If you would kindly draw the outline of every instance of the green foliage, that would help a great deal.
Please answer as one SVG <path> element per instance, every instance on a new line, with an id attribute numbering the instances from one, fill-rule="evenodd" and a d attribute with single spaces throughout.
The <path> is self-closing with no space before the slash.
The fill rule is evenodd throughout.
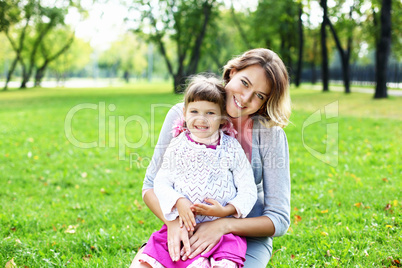
<path id="1" fill-rule="evenodd" d="M 152 114 L 151 105 L 156 104 L 172 105 L 180 101 L 181 96 L 173 95 L 171 86 L 164 84 L 137 84 L 121 88 L 89 89 L 46 89 L 36 88 L 29 91 L 11 91 L 0 95 L 0 122 L 2 126 L 0 133 L 0 172 L 2 176 L 0 183 L 0 268 L 13 258 L 18 267 L 61 267 L 65 265 L 75 267 L 128 267 L 140 245 L 147 240 L 151 232 L 160 228 L 161 222 L 149 211 L 141 200 L 142 179 L 168 107 L 157 108 Z M 402 99 L 373 100 L 371 94 L 358 94 L 346 95 L 339 92 L 323 93 L 306 89 L 311 87 L 305 84 L 301 89 L 291 89 L 293 107 L 292 124 L 285 129 L 289 144 L 292 187 L 291 212 L 292 227 L 285 236 L 274 238 L 274 254 L 268 267 L 390 267 L 400 261 L 402 199 L 401 192 L 400 138 L 402 134 L 400 124 Z M 330 119 L 339 124 L 339 165 L 332 167 L 313 157 L 303 145 L 301 133 L 303 124 L 312 113 L 335 101 L 339 101 L 339 117 Z M 86 102 L 99 105 L 100 101 L 106 104 L 106 146 L 84 149 L 75 146 L 67 140 L 64 132 L 66 115 L 75 106 Z M 109 134 L 109 124 L 112 118 L 116 118 L 116 140 L 118 129 L 118 115 L 127 118 L 134 115 L 141 117 L 151 125 L 145 134 L 136 121 L 127 125 L 126 138 L 134 143 L 145 137 L 146 143 L 138 148 L 125 150 L 127 160 L 118 160 L 118 148 L 110 146 L 114 136 Z M 98 141 L 99 129 L 99 110 L 84 109 L 75 115 L 73 125 L 74 137 L 86 142 Z M 326 122 L 316 122 L 305 129 L 305 144 L 317 150 L 325 149 Z M 116 110 L 108 109 L 114 103 Z"/>
<path id="2" fill-rule="evenodd" d="M 79 71 L 85 68 L 90 62 L 90 57 L 92 53 L 92 48 L 89 43 L 79 38 L 75 38 L 74 41 L 69 49 L 54 61 L 50 63 L 49 67 L 49 71 L 55 73 L 58 78 L 65 76 L 65 74 L 70 72 Z M 64 35 L 67 39 L 69 33 L 67 32 L 61 31 L 59 35 L 54 38 L 62 38 Z"/>
<path id="3" fill-rule="evenodd" d="M 99 66 L 102 68 L 112 69 L 115 72 L 119 71 L 120 72 L 119 76 L 123 76 L 123 73 L 126 72 L 131 73 L 137 75 L 141 75 L 147 67 L 147 46 L 145 42 L 132 32 L 128 32 L 118 40 L 112 43 L 110 48 L 101 54 L 99 60 Z"/>

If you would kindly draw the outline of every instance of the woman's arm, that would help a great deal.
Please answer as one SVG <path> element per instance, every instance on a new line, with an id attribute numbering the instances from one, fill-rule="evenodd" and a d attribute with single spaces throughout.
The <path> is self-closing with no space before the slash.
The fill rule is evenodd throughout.
<path id="1" fill-rule="evenodd" d="M 250 236 L 261 237 L 272 236 L 275 232 L 275 228 L 273 223 L 267 216 L 258 216 L 260 217 L 237 219 L 239 218 L 222 218 L 214 221 L 206 222 L 197 225 L 196 230 L 192 237 L 190 238 L 191 252 L 188 258 L 192 258 L 200 254 L 204 254 L 210 251 L 219 241 L 222 236 L 229 233 L 241 236 Z M 183 251 L 182 249 L 181 255 L 189 251 Z M 187 258 L 184 255 L 184 260 Z"/>

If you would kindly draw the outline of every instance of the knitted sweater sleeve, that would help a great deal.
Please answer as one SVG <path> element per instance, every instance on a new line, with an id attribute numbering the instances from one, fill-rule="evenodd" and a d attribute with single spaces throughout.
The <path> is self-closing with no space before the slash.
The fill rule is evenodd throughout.
<path id="1" fill-rule="evenodd" d="M 143 191 L 154 188 L 154 181 L 155 177 L 161 166 L 163 160 L 163 156 L 169 144 L 173 137 L 171 132 L 175 120 L 183 116 L 183 103 L 179 103 L 172 107 L 167 114 L 165 120 L 161 129 L 159 137 L 157 143 L 155 147 L 153 156 L 151 161 L 146 171 L 145 177 L 143 181 L 143 187 L 142 189 Z"/>
<path id="2" fill-rule="evenodd" d="M 235 188 L 236 186 L 237 192 L 235 198 L 228 202 L 228 203 L 233 205 L 236 209 L 237 212 L 235 216 L 241 218 L 243 218 L 247 216 L 253 207 L 257 199 L 257 188 L 254 179 L 253 171 L 251 165 L 248 160 L 241 146 L 233 137 L 232 142 L 235 150 L 235 154 L 234 167 L 232 173 L 233 173 Z"/>
<path id="3" fill-rule="evenodd" d="M 164 155 L 162 164 L 154 180 L 154 191 L 159 201 L 161 209 L 166 220 L 171 221 L 175 220 L 179 214 L 175 206 L 178 199 L 185 196 L 174 190 L 174 182 L 175 176 L 173 171 L 175 167 L 175 163 L 174 162 L 177 157 L 175 157 L 176 152 L 175 147 L 177 144 L 175 140 L 179 139 L 179 137 L 172 140 Z"/>

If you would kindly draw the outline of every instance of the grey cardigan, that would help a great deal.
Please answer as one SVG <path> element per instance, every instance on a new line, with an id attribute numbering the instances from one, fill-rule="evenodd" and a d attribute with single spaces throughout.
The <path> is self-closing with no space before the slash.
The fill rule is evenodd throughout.
<path id="1" fill-rule="evenodd" d="M 290 224 L 290 183 L 289 156 L 288 145 L 286 135 L 282 128 L 278 127 L 274 127 L 266 128 L 261 122 L 261 118 L 253 117 L 252 150 L 251 164 L 253 169 L 254 177 L 258 192 L 258 198 L 256 203 L 247 217 L 256 217 L 264 215 L 271 219 L 275 227 L 275 232 L 273 236 L 283 236 L 287 231 Z M 151 162 L 147 169 L 143 184 L 143 190 L 145 190 L 153 188 L 154 179 L 162 163 L 164 153 L 172 138 L 172 127 L 175 121 L 183 116 L 183 103 L 179 103 L 172 107 L 168 113 L 163 124 L 158 141 L 155 148 Z"/>

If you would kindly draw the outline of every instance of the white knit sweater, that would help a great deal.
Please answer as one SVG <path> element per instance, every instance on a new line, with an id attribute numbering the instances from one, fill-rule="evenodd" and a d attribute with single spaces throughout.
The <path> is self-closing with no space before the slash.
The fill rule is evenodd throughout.
<path id="1" fill-rule="evenodd" d="M 171 141 L 164 155 L 162 165 L 155 178 L 154 185 L 154 191 L 159 200 L 162 211 L 166 219 L 170 221 L 176 219 L 178 214 L 175 204 L 179 198 L 184 197 L 195 203 L 204 203 L 205 198 L 211 198 L 216 200 L 223 206 L 231 204 L 236 208 L 237 213 L 236 217 L 246 217 L 253 207 L 257 199 L 257 190 L 254 180 L 252 168 L 241 146 L 236 139 L 226 135 L 220 132 L 220 145 L 215 149 L 208 148 L 204 145 L 197 144 L 189 140 L 183 132 Z M 196 215 L 196 223 L 214 220 L 216 217 Z"/>

